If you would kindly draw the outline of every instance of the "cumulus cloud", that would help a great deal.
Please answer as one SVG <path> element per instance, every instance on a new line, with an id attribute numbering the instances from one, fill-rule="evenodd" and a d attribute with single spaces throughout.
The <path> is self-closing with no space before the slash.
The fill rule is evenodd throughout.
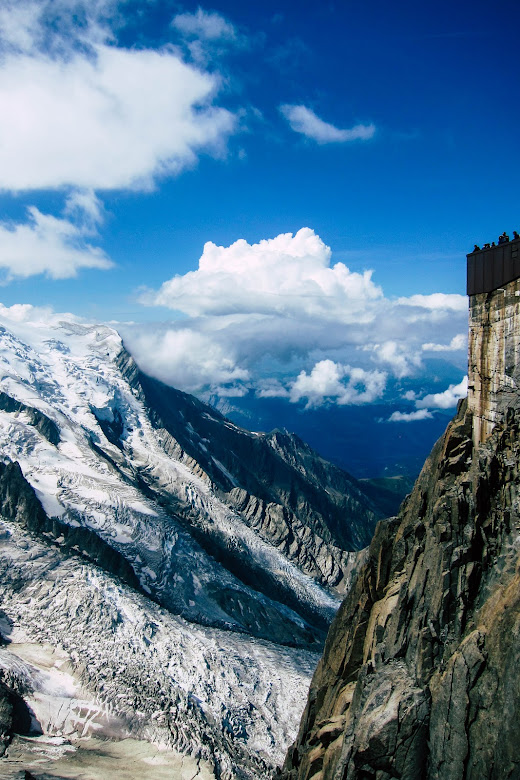
<path id="1" fill-rule="evenodd" d="M 372 282 L 370 270 L 362 274 L 351 272 L 342 262 L 330 267 L 331 249 L 309 228 L 302 228 L 295 234 L 288 233 L 250 245 L 242 238 L 228 247 L 220 247 L 211 242 L 205 244 L 198 270 L 174 278 L 164 283 L 157 293 L 149 292 L 142 297 L 142 303 L 166 306 L 193 316 L 210 315 L 220 316 L 241 313 L 262 315 L 307 316 L 328 320 L 345 321 L 372 316 L 366 304 L 382 298 L 382 290 Z"/>
<path id="2" fill-rule="evenodd" d="M 284 104 L 280 106 L 280 111 L 293 130 L 321 144 L 338 142 L 342 143 L 357 140 L 367 140 L 373 137 L 376 129 L 374 124 L 358 124 L 349 129 L 340 129 L 322 120 L 310 109 L 303 105 Z"/>
<path id="3" fill-rule="evenodd" d="M 381 344 L 368 345 L 367 350 L 373 349 L 375 360 L 389 366 L 396 377 L 401 378 L 408 376 L 414 372 L 421 364 L 420 355 L 411 348 L 409 343 L 399 343 L 393 340 L 389 340 Z"/>
<path id="4" fill-rule="evenodd" d="M 30 304 L 15 304 L 8 307 L 0 303 L 0 317 L 4 319 L 19 323 L 28 322 L 32 324 L 40 324 L 44 325 L 57 324 L 65 318 L 69 321 L 80 322 L 80 318 L 68 313 L 66 314 L 62 313 L 58 314 L 50 307 L 37 307 Z"/>
<path id="5" fill-rule="evenodd" d="M 432 418 L 433 416 L 431 412 L 427 409 L 421 409 L 408 413 L 403 413 L 399 411 L 393 412 L 389 418 L 388 422 L 413 422 Z"/>
<path id="6" fill-rule="evenodd" d="M 231 345 L 226 348 L 208 335 L 182 326 L 175 330 L 168 328 L 155 329 L 149 326 L 139 325 L 138 327 L 124 326 L 120 328 L 125 344 L 131 353 L 136 356 L 142 371 L 188 392 L 194 392 L 205 386 L 212 391 L 218 390 L 220 395 L 241 395 L 244 391 L 242 383 L 249 379 L 249 371 L 236 365 L 236 359 Z"/>
<path id="7" fill-rule="evenodd" d="M 449 352 L 461 350 L 467 348 L 467 336 L 463 333 L 455 335 L 448 344 L 444 345 L 433 342 L 429 342 L 422 345 L 422 350 L 432 352 Z"/>
<path id="8" fill-rule="evenodd" d="M 386 373 L 377 370 L 369 371 L 335 363 L 328 359 L 317 362 L 308 375 L 306 371 L 301 372 L 293 383 L 290 392 L 290 400 L 294 403 L 307 398 L 307 408 L 321 405 L 327 401 L 333 401 L 339 405 L 362 404 L 371 402 L 381 397 L 384 391 L 387 377 Z"/>
<path id="9" fill-rule="evenodd" d="M 465 328 L 468 312 L 453 308 L 451 299 L 424 296 L 419 307 L 386 298 L 369 271 L 355 272 L 342 263 L 334 263 L 331 250 L 311 228 L 303 228 L 295 234 L 287 233 L 251 244 L 241 238 L 226 248 L 207 242 L 196 270 L 169 279 L 157 291 L 149 290 L 140 298 L 144 304 L 168 307 L 184 315 L 160 327 L 163 342 L 168 331 L 173 358 L 169 354 L 169 348 L 157 349 L 155 342 L 128 334 L 137 362 L 146 362 L 147 371 L 178 387 L 201 393 L 255 392 L 258 397 L 282 398 L 302 405 L 365 403 L 384 396 L 387 387 L 405 377 L 424 377 L 422 344 L 435 341 L 448 344 Z M 456 351 L 448 353 L 453 361 L 466 364 L 462 354 Z M 194 364 L 200 357 L 202 369 L 198 372 Z M 193 333 L 193 345 L 186 336 Z M 175 334 L 184 333 L 180 341 Z"/>
<path id="10" fill-rule="evenodd" d="M 120 188 L 150 188 L 158 176 L 175 173 L 194 164 L 202 151 L 221 152 L 229 135 L 236 128 L 236 116 L 213 103 L 220 85 L 218 77 L 184 62 L 174 49 L 150 50 L 123 48 L 109 43 L 110 31 L 102 13 L 114 4 L 98 1 L 91 4 L 68 2 L 24 2 L 7 4 L 0 15 L 0 102 L 2 108 L 0 127 L 0 188 L 11 191 L 72 187 L 97 190 Z"/>
<path id="11" fill-rule="evenodd" d="M 85 237 L 91 233 L 93 214 L 88 210 L 94 206 L 93 202 L 81 204 L 81 194 L 78 200 L 69 202 L 69 210 L 79 212 L 79 221 L 73 221 L 68 218 L 59 218 L 43 213 L 34 206 L 29 207 L 27 221 L 23 223 L 0 223 L 0 267 L 4 272 L 4 280 L 9 281 L 15 278 L 26 278 L 33 275 L 44 274 L 55 279 L 73 278 L 83 268 L 109 269 L 113 264 L 101 248 L 89 244 Z"/>
<path id="12" fill-rule="evenodd" d="M 426 395 L 424 398 L 416 401 L 416 405 L 418 409 L 423 409 L 427 407 L 433 408 L 444 409 L 455 407 L 460 399 L 466 397 L 468 389 L 468 378 L 466 375 L 459 384 L 450 384 L 448 388 L 443 392 Z"/>

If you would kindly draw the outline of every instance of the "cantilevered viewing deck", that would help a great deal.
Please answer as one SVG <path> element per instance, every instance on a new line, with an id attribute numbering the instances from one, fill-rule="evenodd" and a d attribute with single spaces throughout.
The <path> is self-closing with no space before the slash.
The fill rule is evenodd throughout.
<path id="1" fill-rule="evenodd" d="M 487 248 L 479 249 L 467 255 L 467 294 L 470 296 L 481 293 L 488 293 L 520 277 L 520 239 L 515 239 Z"/>

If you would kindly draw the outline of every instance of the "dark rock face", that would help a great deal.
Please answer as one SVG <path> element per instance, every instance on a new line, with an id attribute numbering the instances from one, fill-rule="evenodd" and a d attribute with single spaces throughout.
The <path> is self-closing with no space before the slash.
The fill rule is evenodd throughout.
<path id="1" fill-rule="evenodd" d="M 131 565 L 121 554 L 88 528 L 68 525 L 57 518 L 48 518 L 32 488 L 24 477 L 18 462 L 4 464 L 0 462 L 0 515 L 17 522 L 38 538 L 57 544 L 62 550 L 70 554 L 77 555 L 117 576 L 125 583 L 136 589 L 141 590 L 139 581 Z"/>
<path id="2" fill-rule="evenodd" d="M 0 683 L 0 757 L 3 756 L 11 738 L 13 723 L 13 708 L 9 689 L 2 683 Z"/>
<path id="3" fill-rule="evenodd" d="M 520 777 L 520 648 L 519 493 L 520 415 L 511 409 L 505 421 L 478 450 L 473 450 L 471 420 L 464 402 L 444 436 L 434 448 L 398 517 L 379 523 L 366 562 L 330 630 L 323 657 L 315 674 L 299 734 L 278 777 L 292 780 L 398 780 L 476 780 Z"/>
<path id="4" fill-rule="evenodd" d="M 19 734 L 26 735 L 35 733 L 33 728 L 34 720 L 30 709 L 24 700 L 23 696 L 27 691 L 22 682 L 6 670 L 1 667 L 0 672 L 0 758 L 4 755 L 14 735 Z"/>
<path id="5" fill-rule="evenodd" d="M 362 491 L 356 481 L 345 472 L 322 458 L 294 434 L 278 431 L 267 434 L 253 434 L 232 424 L 216 410 L 192 396 L 163 384 L 139 371 L 132 381 L 142 392 L 152 420 L 157 428 L 163 428 L 173 437 L 186 456 L 197 462 L 214 483 L 225 495 L 238 487 L 266 504 L 275 503 L 290 512 L 304 517 L 308 526 L 326 542 L 346 550 L 360 549 L 370 542 L 376 522 L 383 515 Z"/>
<path id="6" fill-rule="evenodd" d="M 16 400 L 4 392 L 0 391 L 0 409 L 4 411 L 18 413 L 22 412 L 27 415 L 31 424 L 52 444 L 57 445 L 60 441 L 60 436 L 58 426 L 48 417 L 40 411 L 21 402 Z"/>
<path id="7" fill-rule="evenodd" d="M 341 469 L 326 461 L 295 435 L 280 430 L 265 434 L 252 433 L 233 424 L 216 410 L 192 396 L 170 387 L 142 373 L 124 349 L 118 357 L 118 367 L 148 410 L 149 417 L 160 436 L 165 450 L 211 484 L 212 489 L 229 506 L 266 542 L 281 552 L 320 584 L 344 594 L 349 586 L 356 556 L 348 554 L 368 546 L 377 521 L 385 514 L 364 491 L 362 485 Z M 214 535 L 210 537 L 207 528 L 197 540 L 239 577 L 244 577 L 243 562 L 226 547 L 226 540 Z M 251 572 L 251 585 L 270 596 L 274 595 L 264 572 Z M 183 508 L 163 495 L 163 503 L 179 517 L 183 518 Z M 141 479 L 160 501 L 157 488 L 144 472 Z M 190 532 L 194 532 L 192 521 L 189 517 Z"/>

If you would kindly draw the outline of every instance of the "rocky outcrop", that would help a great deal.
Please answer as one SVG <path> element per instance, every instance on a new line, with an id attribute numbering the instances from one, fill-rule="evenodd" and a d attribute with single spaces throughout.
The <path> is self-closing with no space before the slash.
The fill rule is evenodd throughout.
<path id="1" fill-rule="evenodd" d="M 278 776 L 287 780 L 405 780 L 495 780 L 520 777 L 520 688 L 518 679 L 520 615 L 520 516 L 518 511 L 520 436 L 520 414 L 512 408 L 483 445 L 475 450 L 472 441 L 472 418 L 463 402 L 443 438 L 436 444 L 399 516 L 379 524 L 370 547 L 369 556 L 331 627 L 323 656 L 316 670 L 298 738 Z"/>

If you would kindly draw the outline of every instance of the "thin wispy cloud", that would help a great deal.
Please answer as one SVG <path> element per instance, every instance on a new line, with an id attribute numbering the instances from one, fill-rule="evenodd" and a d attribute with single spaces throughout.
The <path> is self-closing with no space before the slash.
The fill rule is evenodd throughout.
<path id="1" fill-rule="evenodd" d="M 173 19 L 171 25 L 177 30 L 186 36 L 196 37 L 211 41 L 234 40 L 238 37 L 235 26 L 218 13 L 205 11 L 199 7 L 195 13 L 188 13 L 188 12 L 177 14 Z"/>
<path id="2" fill-rule="evenodd" d="M 248 49 L 252 43 L 252 39 L 241 31 L 231 22 L 218 12 L 205 10 L 199 7 L 196 12 L 185 12 L 175 15 L 171 23 L 171 28 L 178 35 L 180 44 L 185 51 L 189 59 L 200 67 L 205 68 L 216 65 L 223 71 L 223 63 L 229 53 Z M 228 72 L 225 80 L 229 83 L 234 80 L 234 76 Z"/>
<path id="3" fill-rule="evenodd" d="M 303 105 L 284 104 L 280 106 L 280 111 L 294 131 L 304 135 L 320 144 L 333 143 L 343 143 L 358 140 L 369 140 L 374 136 L 376 129 L 374 124 L 358 124 L 349 129 L 340 129 L 318 117 L 312 110 Z"/>
<path id="4" fill-rule="evenodd" d="M 63 279 L 75 277 L 81 269 L 88 268 L 103 270 L 111 268 L 113 264 L 101 248 L 93 245 L 86 240 L 92 231 L 92 213 L 82 214 L 81 198 L 75 203 L 69 200 L 69 207 L 75 217 L 57 217 L 43 213 L 35 207 L 28 207 L 26 221 L 22 223 L 0 223 L 0 268 L 3 273 L 3 282 L 42 274 L 54 279 Z"/>
<path id="5" fill-rule="evenodd" d="M 427 409 L 421 409 L 409 413 L 405 413 L 398 411 L 393 412 L 389 418 L 388 422 L 414 422 L 421 421 L 427 419 L 431 419 L 433 416 L 431 412 Z"/>

